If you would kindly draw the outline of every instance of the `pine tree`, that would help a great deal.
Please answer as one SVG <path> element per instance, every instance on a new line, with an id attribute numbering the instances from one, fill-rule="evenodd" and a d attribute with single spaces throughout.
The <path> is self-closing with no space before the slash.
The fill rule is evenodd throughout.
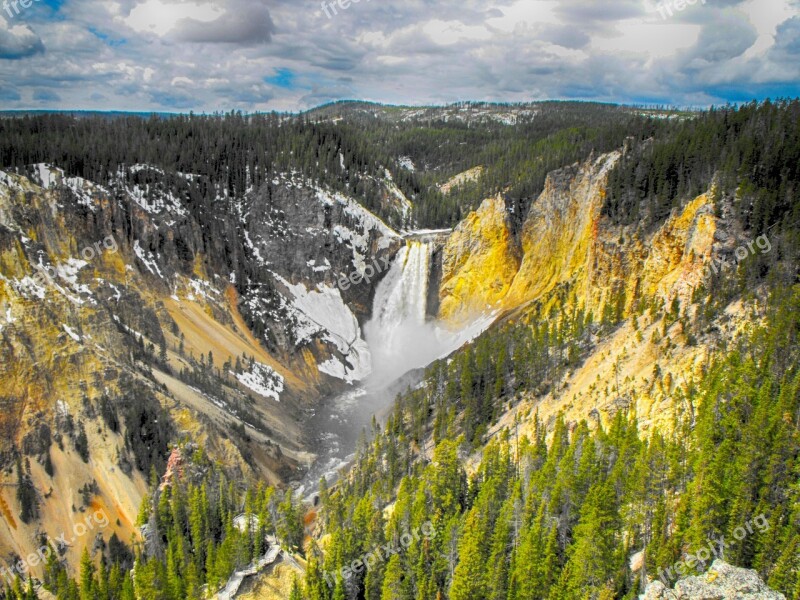
<path id="1" fill-rule="evenodd" d="M 399 555 L 395 554 L 390 557 L 387 563 L 383 580 L 381 596 L 381 600 L 409 600 L 407 595 L 404 575 Z"/>
<path id="2" fill-rule="evenodd" d="M 484 528 L 480 521 L 480 514 L 476 511 L 471 511 L 467 517 L 462 538 L 459 544 L 458 554 L 459 560 L 456 566 L 450 590 L 450 600 L 469 600 L 487 598 L 488 586 L 485 567 L 486 561 L 483 532 Z"/>
<path id="3" fill-rule="evenodd" d="M 574 532 L 574 542 L 570 555 L 559 582 L 557 594 L 559 598 L 576 598 L 591 597 L 601 592 L 607 581 L 615 575 L 619 546 L 615 533 L 618 529 L 618 518 L 616 512 L 616 499 L 613 491 L 607 483 L 598 483 L 591 488 L 582 507 L 580 521 Z"/>
<path id="4" fill-rule="evenodd" d="M 295 576 L 293 580 L 291 592 L 288 600 L 304 600 L 301 592 L 300 585 L 296 576 Z"/>
<path id="5" fill-rule="evenodd" d="M 80 600 L 94 600 L 97 592 L 95 577 L 95 567 L 86 547 L 81 554 L 80 567 Z"/>

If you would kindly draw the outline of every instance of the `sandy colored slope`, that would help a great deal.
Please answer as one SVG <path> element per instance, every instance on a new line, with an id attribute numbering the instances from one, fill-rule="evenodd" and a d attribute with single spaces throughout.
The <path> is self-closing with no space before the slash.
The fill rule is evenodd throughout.
<path id="1" fill-rule="evenodd" d="M 192 351 L 196 357 L 207 355 L 210 350 L 213 354 L 215 363 L 218 367 L 228 360 L 234 363 L 236 359 L 244 354 L 254 357 L 256 361 L 269 366 L 283 376 L 287 386 L 297 390 L 306 388 L 304 383 L 294 374 L 283 366 L 264 350 L 245 325 L 241 316 L 233 306 L 230 312 L 235 324 L 235 328 L 224 325 L 216 320 L 198 303 L 185 299 L 178 301 L 170 298 L 165 301 L 165 306 L 185 337 L 185 351 L 187 355 Z"/>
<path id="2" fill-rule="evenodd" d="M 167 373 L 153 369 L 153 375 L 158 382 L 166 385 L 173 397 L 181 404 L 193 412 L 205 415 L 220 425 L 236 425 L 241 422 L 222 408 L 211 402 L 199 391 Z M 302 436 L 293 419 L 280 413 L 281 404 L 270 404 L 270 411 L 258 412 L 264 423 L 282 436 L 278 440 L 284 454 L 303 463 L 308 463 L 314 455 L 298 450 L 298 441 Z M 194 441 L 204 444 L 213 443 L 223 443 L 223 440 L 211 440 L 197 428 L 193 418 L 179 419 L 179 424 L 183 429 L 192 433 Z M 248 426 L 247 433 L 261 444 L 271 441 L 266 435 Z M 227 439 L 224 443 L 231 443 Z M 277 479 L 271 483 L 278 483 Z"/>
<path id="3" fill-rule="evenodd" d="M 69 543 L 64 558 L 73 568 L 77 567 L 83 547 L 94 545 L 95 537 L 99 531 L 106 540 L 114 533 L 123 541 L 128 542 L 136 531 L 134 523 L 142 496 L 140 489 L 146 489 L 146 483 L 139 472 L 134 472 L 131 479 L 115 464 L 95 457 L 105 457 L 125 445 L 120 435 L 107 432 L 102 437 L 90 435 L 90 457 L 88 465 L 76 458 L 76 454 L 68 442 L 61 451 L 55 443 L 50 449 L 54 472 L 52 480 L 45 474 L 42 466 L 36 461 L 30 461 L 34 482 L 49 481 L 47 489 L 37 486 L 40 496 L 40 520 L 27 525 L 18 519 L 9 520 L 5 510 L 0 529 L 11 550 L 25 557 L 34 548 L 37 531 L 46 531 L 51 539 L 62 537 Z M 0 487 L 0 505 L 5 505 L 14 515 L 18 515 L 20 508 L 16 499 L 16 487 Z M 89 506 L 84 507 L 80 489 L 94 480 L 101 492 L 93 497 Z M 92 529 L 79 536 L 80 527 L 88 521 L 94 523 Z M 96 511 L 102 511 L 95 522 L 91 517 Z M 37 573 L 41 570 L 41 566 L 34 566 Z M 104 528 L 100 523 L 104 522 L 108 521 Z"/>

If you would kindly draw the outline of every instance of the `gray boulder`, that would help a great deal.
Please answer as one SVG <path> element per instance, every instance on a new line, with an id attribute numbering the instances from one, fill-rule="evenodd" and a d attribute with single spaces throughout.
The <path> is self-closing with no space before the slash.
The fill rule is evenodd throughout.
<path id="1" fill-rule="evenodd" d="M 640 600 L 786 600 L 785 596 L 768 588 L 756 571 L 733 566 L 721 560 L 715 560 L 710 568 L 705 574 L 698 576 L 689 576 L 677 582 L 673 589 L 669 589 L 660 581 L 654 581 L 648 585 L 644 594 L 640 596 Z"/>

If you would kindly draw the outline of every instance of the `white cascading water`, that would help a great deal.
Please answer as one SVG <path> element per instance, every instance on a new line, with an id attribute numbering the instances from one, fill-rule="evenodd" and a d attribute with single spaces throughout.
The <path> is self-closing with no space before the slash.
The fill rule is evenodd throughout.
<path id="1" fill-rule="evenodd" d="M 315 489 L 320 477 L 332 480 L 338 471 L 352 456 L 351 451 L 360 432 L 369 425 L 371 415 L 385 407 L 392 399 L 380 389 L 409 370 L 430 363 L 437 356 L 426 357 L 439 352 L 432 326 L 426 324 L 426 306 L 432 247 L 428 244 L 409 240 L 400 250 L 376 290 L 373 302 L 372 319 L 364 325 L 363 332 L 371 357 L 372 371 L 367 379 L 331 399 L 313 418 L 313 426 L 319 441 L 319 457 L 300 488 L 301 493 Z M 425 350 L 416 354 L 414 348 Z"/>
<path id="2" fill-rule="evenodd" d="M 373 314 L 373 320 L 383 326 L 391 327 L 408 320 L 421 324 L 425 322 L 431 251 L 431 245 L 416 241 L 410 241 L 401 249 L 388 274 L 380 283 L 376 291 L 373 307 L 377 312 Z"/>
<path id="3" fill-rule="evenodd" d="M 423 367 L 448 354 L 483 331 L 492 321 L 494 315 L 487 315 L 457 332 L 449 331 L 434 319 L 427 319 L 426 310 L 433 247 L 430 243 L 408 239 L 406 244 L 397 254 L 389 270 L 377 287 L 373 303 L 372 319 L 364 325 L 363 333 L 371 354 L 372 372 L 366 380 L 333 398 L 313 418 L 313 427 L 320 441 L 320 455 L 300 489 L 301 492 L 315 489 L 320 477 L 324 477 L 331 481 L 339 470 L 352 456 L 351 451 L 360 432 L 368 426 L 372 415 L 386 407 L 394 399 L 387 395 L 384 387 L 412 369 Z"/>
<path id="4" fill-rule="evenodd" d="M 365 325 L 364 332 L 372 357 L 373 372 L 370 381 L 376 383 L 388 383 L 409 370 L 427 365 L 440 355 L 444 347 L 438 327 L 426 320 L 426 310 L 432 251 L 432 245 L 419 241 L 408 241 L 395 258 L 389 272 L 378 285 L 374 299 L 372 320 Z"/>

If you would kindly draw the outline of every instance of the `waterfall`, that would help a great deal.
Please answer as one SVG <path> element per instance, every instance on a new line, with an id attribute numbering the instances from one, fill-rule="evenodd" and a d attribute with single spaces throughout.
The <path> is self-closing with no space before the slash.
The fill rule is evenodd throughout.
<path id="1" fill-rule="evenodd" d="M 315 490 L 320 477 L 332 480 L 350 457 L 359 433 L 368 426 L 372 415 L 389 405 L 394 398 L 382 388 L 413 368 L 422 367 L 436 359 L 441 353 L 434 326 L 426 321 L 427 296 L 433 246 L 423 242 L 407 240 L 394 259 L 388 271 L 377 286 L 373 303 L 372 319 L 364 325 L 363 332 L 372 359 L 372 372 L 367 379 L 331 399 L 312 418 L 311 428 L 319 438 L 320 455 L 305 479 L 300 491 Z"/>
<path id="2" fill-rule="evenodd" d="M 448 354 L 483 331 L 493 320 L 494 312 L 457 331 L 451 331 L 435 319 L 429 319 L 426 312 L 432 258 L 434 245 L 425 241 L 425 236 L 416 232 L 415 239 L 406 239 L 406 244 L 397 254 L 389 270 L 377 286 L 373 302 L 372 319 L 363 326 L 363 333 L 371 354 L 372 373 L 368 378 L 330 400 L 312 419 L 311 429 L 319 436 L 321 455 L 305 479 L 301 491 L 316 489 L 320 476 L 332 481 L 338 471 L 352 455 L 351 451 L 360 432 L 369 425 L 371 417 L 391 403 L 394 397 L 387 393 L 390 384 L 411 369 L 423 367 Z"/>
<path id="3" fill-rule="evenodd" d="M 403 323 L 424 324 L 425 319 L 431 249 L 428 244 L 412 241 L 400 250 L 387 275 L 378 285 L 373 304 L 373 324 L 391 337 Z"/>
<path id="4" fill-rule="evenodd" d="M 388 382 L 411 369 L 424 366 L 438 357 L 441 351 L 441 343 L 435 326 L 427 321 L 426 310 L 432 250 L 431 244 L 418 241 L 407 241 L 393 262 L 390 270 L 377 287 L 373 304 L 372 320 L 365 325 L 365 335 L 373 360 L 373 377 L 378 382 Z"/>

